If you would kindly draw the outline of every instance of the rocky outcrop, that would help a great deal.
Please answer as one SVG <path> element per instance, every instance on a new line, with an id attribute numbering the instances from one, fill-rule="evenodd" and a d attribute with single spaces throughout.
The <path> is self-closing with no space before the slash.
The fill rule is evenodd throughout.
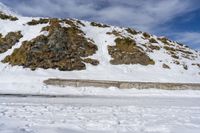
<path id="1" fill-rule="evenodd" d="M 14 21 L 18 20 L 18 18 L 14 16 L 8 15 L 0 11 L 0 19 L 5 20 L 9 20 Z"/>
<path id="2" fill-rule="evenodd" d="M 23 37 L 20 31 L 16 32 L 12 32 L 8 33 L 4 38 L 1 33 L 0 36 L 0 54 L 5 52 L 18 42 L 19 42 L 20 38 L 22 38 Z"/>
<path id="3" fill-rule="evenodd" d="M 118 38 L 115 40 L 116 44 L 115 46 L 108 46 L 108 49 L 109 53 L 113 59 L 109 62 L 114 65 L 125 64 L 135 64 L 148 65 L 152 65 L 156 63 L 148 56 L 146 54 L 141 47 L 137 46 L 135 41 L 133 39 L 127 38 Z"/>
<path id="4" fill-rule="evenodd" d="M 91 65 L 97 66 L 99 63 L 99 61 L 94 59 L 88 58 L 81 60 L 86 63 L 93 64 Z"/>
<path id="5" fill-rule="evenodd" d="M 51 68 L 56 69 L 56 68 L 63 71 L 80 70 L 86 69 L 86 67 L 82 58 L 83 57 L 85 58 L 94 54 L 96 53 L 97 47 L 92 41 L 90 41 L 86 38 L 85 38 L 83 33 L 79 28 L 74 26 L 68 27 L 63 27 L 60 25 L 60 21 L 56 19 L 51 19 L 50 21 L 50 25 L 42 29 L 49 32 L 48 36 L 41 35 L 30 41 L 25 41 L 19 49 L 15 49 L 12 55 L 6 57 L 3 62 L 8 63 L 12 65 L 19 65 L 24 67 L 31 68 L 33 71 L 37 68 L 42 68 L 46 69 Z M 91 64 L 96 65 L 99 63 L 93 61 Z"/>
<path id="6" fill-rule="evenodd" d="M 127 28 L 126 30 L 129 34 L 133 35 L 137 35 L 139 33 L 135 30 L 130 28 Z"/>
<path id="7" fill-rule="evenodd" d="M 109 27 L 111 27 L 105 24 L 98 23 L 94 22 L 91 22 L 91 25 L 97 27 L 105 28 Z"/>
<path id="8" fill-rule="evenodd" d="M 162 67 L 166 69 L 170 69 L 170 68 L 167 64 L 163 64 Z"/>
<path id="9" fill-rule="evenodd" d="M 146 47 L 147 51 L 149 51 L 153 52 L 155 50 L 160 50 L 160 46 L 154 45 L 150 43 L 143 45 Z"/>
<path id="10" fill-rule="evenodd" d="M 194 66 L 197 66 L 200 70 L 200 64 L 196 63 L 191 64 Z"/>
<path id="11" fill-rule="evenodd" d="M 32 26 L 35 25 L 42 24 L 46 24 L 50 22 L 50 19 L 45 19 L 41 18 L 38 20 L 33 19 L 32 21 L 28 22 L 27 23 L 27 24 Z"/>

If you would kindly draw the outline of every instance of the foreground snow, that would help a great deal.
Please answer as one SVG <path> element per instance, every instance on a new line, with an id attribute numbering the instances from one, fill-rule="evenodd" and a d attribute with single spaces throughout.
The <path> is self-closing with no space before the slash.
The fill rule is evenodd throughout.
<path id="1" fill-rule="evenodd" d="M 128 97 L 86 97 L 82 96 L 61 98 L 50 98 L 28 97 L 24 98 L 10 97 L 0 97 L 0 133 L 42 133 L 46 132 L 50 133 L 83 132 L 120 132 L 155 133 L 174 133 L 178 132 L 185 133 L 199 133 L 200 127 L 200 97 L 179 97 L 173 96 L 169 97 L 163 96 L 161 97 L 148 95 L 150 96 Z"/>

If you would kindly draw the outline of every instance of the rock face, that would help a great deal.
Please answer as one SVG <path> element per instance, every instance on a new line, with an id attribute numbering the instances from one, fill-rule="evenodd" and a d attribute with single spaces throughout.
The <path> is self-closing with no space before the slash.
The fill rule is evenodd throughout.
<path id="1" fill-rule="evenodd" d="M 39 18 L 41 19 L 37 20 L 33 19 L 33 20 L 27 23 L 27 24 L 32 26 L 35 25 L 42 24 L 46 24 L 50 22 L 50 20 L 48 19 Z"/>
<path id="2" fill-rule="evenodd" d="M 20 65 L 31 69 L 34 70 L 37 68 L 42 68 L 46 69 L 51 68 L 55 69 L 57 68 L 60 70 L 66 71 L 75 70 L 82 70 L 87 68 L 83 62 L 86 62 L 81 58 L 85 58 L 94 54 L 95 54 L 97 48 L 98 47 L 86 38 L 84 36 L 82 31 L 77 27 L 73 25 L 69 27 L 62 27 L 60 23 L 61 23 L 61 21 L 56 19 L 51 19 L 50 21 L 50 25 L 42 29 L 45 30 L 49 32 L 47 36 L 43 35 L 41 35 L 30 41 L 25 41 L 19 49 L 15 49 L 13 53 L 9 56 L 6 57 L 2 62 L 9 63 L 12 65 Z M 99 62 L 92 59 L 88 59 L 93 65 L 97 65 Z M 69 21 L 69 20 L 64 22 L 66 25 Z"/>
<path id="3" fill-rule="evenodd" d="M 18 18 L 10 15 L 8 15 L 0 11 L 0 19 L 7 20 L 15 21 L 19 19 Z"/>
<path id="4" fill-rule="evenodd" d="M 93 22 L 91 22 L 91 24 L 92 26 L 104 28 L 109 27 L 109 26 L 104 24 Z"/>
<path id="5" fill-rule="evenodd" d="M 147 56 L 141 47 L 137 46 L 134 40 L 129 38 L 118 38 L 115 40 L 116 44 L 115 46 L 108 46 L 108 49 L 109 53 L 113 59 L 109 62 L 114 65 L 125 64 L 136 64 L 147 65 L 151 65 L 155 64 L 155 62 Z"/>
<path id="6" fill-rule="evenodd" d="M 167 64 L 163 64 L 162 67 L 166 69 L 170 69 L 170 68 Z"/>
<path id="7" fill-rule="evenodd" d="M 8 33 L 4 38 L 0 33 L 0 53 L 4 53 L 5 52 L 18 42 L 19 42 L 20 38 L 22 38 L 23 37 L 20 31 L 16 32 L 12 32 Z"/>

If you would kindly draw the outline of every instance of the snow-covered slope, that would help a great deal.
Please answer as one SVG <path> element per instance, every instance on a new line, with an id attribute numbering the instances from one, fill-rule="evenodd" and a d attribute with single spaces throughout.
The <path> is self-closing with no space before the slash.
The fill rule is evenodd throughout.
<path id="1" fill-rule="evenodd" d="M 43 80 L 50 78 L 84 79 L 111 80 L 131 81 L 154 82 L 175 82 L 196 83 L 200 83 L 200 53 L 176 42 L 167 39 L 163 37 L 159 37 L 139 31 L 135 31 L 134 29 L 130 29 L 106 25 L 73 19 L 69 19 L 66 21 L 73 23 L 87 40 L 90 41 L 97 46 L 98 49 L 93 55 L 86 56 L 99 61 L 99 65 L 92 65 L 88 63 L 84 63 L 86 69 L 79 71 L 75 70 L 73 71 L 61 71 L 57 69 L 44 69 L 40 67 L 33 71 L 29 67 L 13 64 L 8 61 L 8 63 L 0 62 L 0 87 L 8 88 L 12 87 L 23 88 L 34 88 L 43 87 Z M 0 19 L 0 32 L 3 38 L 11 32 L 21 32 L 22 36 L 11 48 L 0 54 L 0 60 L 2 61 L 8 56 L 12 55 L 15 49 L 22 47 L 24 41 L 33 41 L 33 39 L 41 35 L 48 36 L 49 32 L 45 30 L 41 31 L 44 27 L 50 26 L 50 20 L 47 22 L 31 25 L 27 23 L 31 22 L 33 19 L 38 20 L 41 18 L 23 17 L 12 12 L 6 7 L 0 3 L 0 11 L 5 14 L 17 17 L 18 20 Z M 118 38 L 123 39 L 131 39 L 137 46 L 133 46 L 139 49 L 148 57 L 153 61 L 149 65 L 144 65 L 140 63 L 119 63 L 118 64 L 112 63 L 113 57 L 110 53 L 108 47 L 114 48 L 115 51 L 118 47 L 116 45 Z M 117 54 L 121 54 L 122 58 L 124 53 L 127 56 L 134 54 L 134 50 L 130 52 L 125 49 L 125 51 L 119 49 Z M 67 28 L 72 26 L 61 20 L 59 20 L 59 24 L 63 27 Z M 84 59 L 84 56 L 79 58 Z M 1 46 L 1 39 L 0 41 L 0 48 Z"/>

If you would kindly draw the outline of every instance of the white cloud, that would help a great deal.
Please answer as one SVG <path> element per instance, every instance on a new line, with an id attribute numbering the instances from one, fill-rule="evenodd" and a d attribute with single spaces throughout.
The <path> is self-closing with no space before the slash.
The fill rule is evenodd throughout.
<path id="1" fill-rule="evenodd" d="M 186 32 L 182 33 L 176 33 L 175 36 L 176 40 L 178 40 L 180 42 L 187 44 L 191 44 L 192 42 L 193 47 L 199 50 L 200 50 L 200 33 L 198 32 Z"/>
<path id="2" fill-rule="evenodd" d="M 44 16 L 51 16 L 70 17 L 89 20 L 98 21 L 123 26 L 129 26 L 134 27 L 141 30 L 155 32 L 155 30 L 160 29 L 157 27 L 181 15 L 194 10 L 199 7 L 194 3 L 198 0 L 138 0 L 91 0 L 34 0 L 27 1 L 23 0 L 23 2 L 17 2 L 12 6 L 19 12 L 27 15 Z"/>

